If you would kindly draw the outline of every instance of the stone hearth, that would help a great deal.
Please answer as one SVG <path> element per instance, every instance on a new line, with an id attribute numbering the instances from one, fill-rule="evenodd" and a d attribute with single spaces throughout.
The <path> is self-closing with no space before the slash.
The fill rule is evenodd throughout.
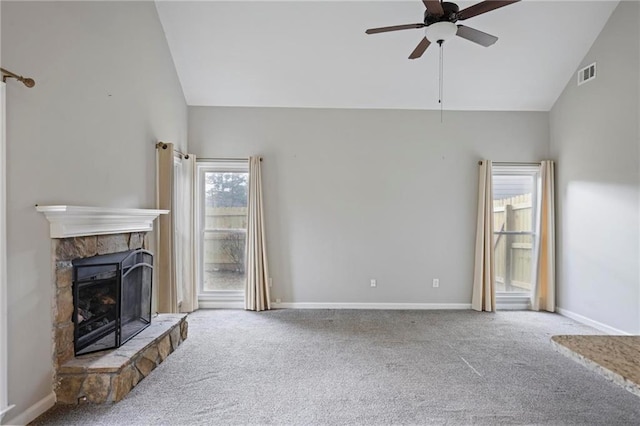
<path id="1" fill-rule="evenodd" d="M 73 404 L 84 401 L 98 403 L 118 402 L 135 386 L 169 356 L 187 337 L 188 325 L 185 314 L 160 314 L 152 319 L 151 325 L 119 348 L 77 357 L 66 362 L 58 368 L 56 392 L 58 403 Z"/>
<path id="2" fill-rule="evenodd" d="M 640 397 L 640 366 L 638 362 L 640 355 L 640 336 L 589 335 L 556 335 L 551 338 L 552 342 L 557 350 L 593 371 L 600 374 L 634 394 Z"/>
<path id="3" fill-rule="evenodd" d="M 72 291 L 73 271 L 72 260 L 77 259 L 141 248 L 148 249 L 149 245 L 146 232 L 132 232 L 119 234 L 83 236 L 68 238 L 52 238 L 52 247 L 54 274 L 55 281 L 53 307 L 53 360 L 55 372 L 55 390 L 58 402 L 72 404 L 84 401 L 99 403 L 119 401 L 141 380 L 146 376 L 187 338 L 186 314 L 165 314 L 153 317 L 150 326 L 118 349 L 74 357 L 73 295 Z"/>

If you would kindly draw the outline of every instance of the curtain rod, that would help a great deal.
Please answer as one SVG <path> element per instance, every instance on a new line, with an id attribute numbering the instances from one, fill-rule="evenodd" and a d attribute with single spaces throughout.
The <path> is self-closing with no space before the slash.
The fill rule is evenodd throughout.
<path id="1" fill-rule="evenodd" d="M 26 87 L 31 88 L 35 86 L 35 82 L 33 79 L 24 77 L 11 72 L 3 68 L 0 68 L 0 70 L 2 73 L 2 81 L 5 82 L 7 78 L 14 78 L 19 81 L 23 83 Z"/>
<path id="2" fill-rule="evenodd" d="M 229 161 L 229 162 L 236 161 L 247 161 L 250 159 L 246 158 L 212 158 L 196 157 L 196 161 L 216 161 L 220 162 Z M 260 161 L 262 162 L 264 158 L 260 157 Z"/>
<path id="3" fill-rule="evenodd" d="M 174 147 L 174 152 L 178 153 L 181 159 L 183 156 L 185 159 L 189 159 L 189 154 L 185 154 L 183 153 L 179 150 Z M 163 142 L 158 142 L 156 145 L 157 150 L 158 148 L 167 149 L 168 147 L 167 143 Z"/>
<path id="4" fill-rule="evenodd" d="M 492 162 L 492 164 L 499 165 L 520 165 L 525 166 L 529 165 L 531 166 L 535 165 L 539 165 L 542 163 L 540 162 Z M 478 165 L 482 165 L 483 161 L 481 159 L 479 162 L 478 160 Z"/>
<path id="5" fill-rule="evenodd" d="M 196 157 L 196 161 L 248 161 L 248 158 L 202 158 Z M 161 141 L 156 144 L 156 148 L 168 149 L 167 143 Z M 180 151 L 174 147 L 174 152 L 177 152 L 181 156 L 188 160 L 190 154 L 185 154 Z M 260 157 L 260 161 L 262 162 L 264 158 Z"/>

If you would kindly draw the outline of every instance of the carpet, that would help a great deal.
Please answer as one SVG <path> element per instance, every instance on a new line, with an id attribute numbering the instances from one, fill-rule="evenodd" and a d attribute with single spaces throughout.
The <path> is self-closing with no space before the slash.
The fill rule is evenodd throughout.
<path id="1" fill-rule="evenodd" d="M 556 314 L 528 312 L 479 313 L 470 311 L 277 310 L 259 313 L 236 310 L 201 310 L 189 316 L 189 338 L 162 364 L 119 403 L 111 405 L 57 406 L 35 421 L 34 425 L 159 425 L 270 424 L 437 424 L 442 425 L 563 424 L 637 424 L 640 420 L 640 399 L 554 350 L 549 337 L 556 334 L 598 334 L 595 330 Z"/>

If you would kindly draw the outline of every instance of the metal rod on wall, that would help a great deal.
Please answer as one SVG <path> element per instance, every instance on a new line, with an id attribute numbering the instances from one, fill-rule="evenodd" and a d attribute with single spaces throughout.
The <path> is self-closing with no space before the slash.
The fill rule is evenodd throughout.
<path id="1" fill-rule="evenodd" d="M 24 77 L 11 72 L 3 68 L 0 68 L 0 70 L 2 73 L 2 81 L 5 82 L 7 78 L 14 78 L 19 81 L 23 83 L 26 87 L 31 88 L 35 86 L 35 82 L 33 79 Z"/>
<path id="2" fill-rule="evenodd" d="M 494 162 L 491 164 L 498 165 L 509 165 L 528 166 L 534 166 L 542 164 L 539 162 Z M 478 165 L 482 165 L 483 161 L 481 159 L 479 162 L 478 160 Z"/>
<path id="3" fill-rule="evenodd" d="M 156 145 L 156 146 L 157 149 L 161 148 L 163 149 L 167 149 L 168 147 L 167 143 L 162 142 L 158 142 Z M 185 157 L 183 158 L 187 159 L 189 158 L 189 154 L 185 154 L 178 150 L 174 148 L 174 152 L 178 153 L 180 157 L 181 158 Z"/>
<path id="4" fill-rule="evenodd" d="M 220 162 L 229 161 L 237 162 L 244 161 L 248 161 L 248 158 L 209 158 L 197 157 L 197 161 L 216 161 Z M 262 157 L 260 157 L 260 161 L 264 161 Z"/>
<path id="5" fill-rule="evenodd" d="M 248 161 L 248 158 L 203 158 L 197 157 L 195 161 L 237 161 L 235 162 L 244 161 Z M 167 149 L 168 147 L 167 143 L 163 142 L 156 143 L 156 148 L 158 149 L 162 148 L 163 149 Z M 178 153 L 181 157 L 188 159 L 190 154 L 185 154 L 178 150 L 174 148 L 174 152 Z M 264 158 L 260 157 L 260 161 L 262 162 Z"/>
<path id="6" fill-rule="evenodd" d="M 508 165 L 527 166 L 534 166 L 542 164 L 539 162 L 493 162 L 494 165 Z"/>

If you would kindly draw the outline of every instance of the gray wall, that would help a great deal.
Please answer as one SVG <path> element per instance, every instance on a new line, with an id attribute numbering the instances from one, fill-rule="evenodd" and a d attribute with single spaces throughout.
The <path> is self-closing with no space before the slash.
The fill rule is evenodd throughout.
<path id="1" fill-rule="evenodd" d="M 552 156 L 557 160 L 558 268 L 558 307 L 620 330 L 632 333 L 640 332 L 639 220 L 639 117 L 640 35 L 639 30 L 640 16 L 639 3 L 623 1 L 614 12 L 609 21 L 580 65 L 582 67 L 597 61 L 597 79 L 578 87 L 574 74 L 550 113 L 551 145 Z"/>
<path id="2" fill-rule="evenodd" d="M 47 220 L 33 208 L 35 204 L 62 204 L 150 208 L 155 206 L 155 158 L 154 143 L 159 139 L 186 145 L 187 109 L 159 19 L 153 2 L 2 2 L 2 67 L 33 77 L 38 85 L 30 90 L 13 81 L 8 81 L 7 96 L 8 230 L 9 402 L 17 405 L 3 421 L 9 422 L 52 392 L 52 364 L 51 311 L 52 286 L 50 245 Z"/>
<path id="3" fill-rule="evenodd" d="M 548 113 L 471 112 L 445 112 L 443 124 L 437 111 L 290 109 L 189 107 L 189 150 L 200 157 L 243 157 L 260 154 L 264 156 L 263 170 L 269 256 L 273 284 L 272 299 L 281 298 L 283 302 L 405 303 L 470 303 L 476 216 L 478 159 L 488 158 L 498 161 L 537 161 L 548 157 L 549 135 Z M 434 290 L 431 280 L 437 276 L 441 286 Z M 378 288 L 370 288 L 370 278 L 378 279 Z"/>

